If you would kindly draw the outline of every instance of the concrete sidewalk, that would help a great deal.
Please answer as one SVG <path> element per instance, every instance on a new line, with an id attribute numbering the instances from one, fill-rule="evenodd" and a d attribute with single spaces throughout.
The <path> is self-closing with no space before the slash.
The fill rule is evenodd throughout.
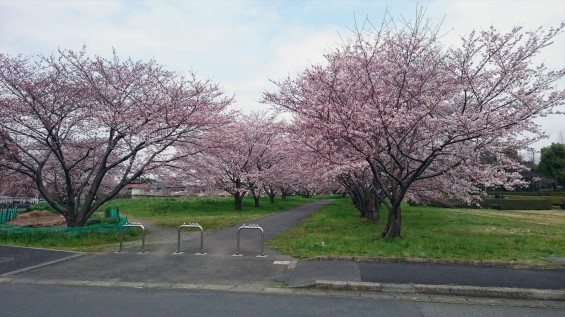
<path id="1" fill-rule="evenodd" d="M 241 230 L 240 256 L 235 256 L 237 227 L 204 235 L 204 255 L 200 255 L 200 233 L 192 231 L 182 233 L 181 254 L 176 254 L 176 230 L 171 230 L 170 242 L 146 247 L 146 253 L 139 252 L 141 247 L 129 248 L 122 253 L 112 252 L 88 254 L 44 267 L 38 267 L 15 274 L 10 273 L 4 274 L 4 282 L 52 283 L 67 285 L 204 288 L 249 290 L 268 289 L 281 291 L 285 290 L 311 288 L 327 290 L 344 290 L 381 293 L 476 296 L 565 301 L 565 270 L 525 270 L 502 267 L 493 267 L 420 263 L 400 263 L 323 260 L 299 261 L 270 249 L 265 249 L 265 257 L 259 257 L 261 248 L 259 230 Z M 328 201 L 318 201 L 284 212 L 264 217 L 253 222 L 265 230 L 265 241 L 277 235 L 322 207 Z"/>

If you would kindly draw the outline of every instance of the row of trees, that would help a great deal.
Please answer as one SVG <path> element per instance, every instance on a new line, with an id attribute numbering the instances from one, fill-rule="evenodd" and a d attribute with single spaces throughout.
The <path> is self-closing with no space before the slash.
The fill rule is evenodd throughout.
<path id="1" fill-rule="evenodd" d="M 382 237 L 397 238 L 401 236 L 401 203 L 406 197 L 415 200 L 428 197 L 452 197 L 469 202 L 484 188 L 499 186 L 509 189 L 524 185 L 519 172 L 526 168 L 507 154 L 524 149 L 541 137 L 540 129 L 532 119 L 551 113 L 555 106 L 564 104 L 565 92 L 556 87 L 565 70 L 549 71 L 544 65 L 534 66 L 532 60 L 564 27 L 526 32 L 517 27 L 505 34 L 493 29 L 473 33 L 462 39 L 460 47 L 448 48 L 440 43 L 437 28 L 420 12 L 414 21 L 395 21 L 387 18 L 379 29 L 361 27 L 356 30 L 355 36 L 327 55 L 325 64 L 311 66 L 297 77 L 277 82 L 278 90 L 264 94 L 266 101 L 294 114 L 294 124 L 303 140 L 320 158 L 343 169 L 348 179 L 362 179 L 362 191 L 377 202 L 366 200 L 362 205 L 370 206 L 384 204 L 390 211 Z"/>
<path id="2" fill-rule="evenodd" d="M 326 176 L 327 173 L 315 167 L 314 157 L 308 153 L 303 153 L 300 148 L 293 140 L 289 124 L 276 119 L 276 117 L 264 112 L 244 115 L 240 114 L 234 115 L 233 121 L 208 134 L 207 146 L 201 152 L 190 159 L 181 162 L 181 167 L 173 174 L 184 175 L 179 170 L 192 168 L 193 173 L 202 185 L 209 188 L 215 188 L 224 190 L 233 196 L 236 210 L 240 210 L 243 197 L 247 195 L 252 196 L 255 203 L 255 207 L 259 207 L 259 198 L 263 195 L 267 195 L 272 203 L 275 199 L 275 195 L 279 194 L 284 198 L 291 193 L 297 193 L 304 196 L 309 196 L 315 192 L 320 192 L 339 187 Z"/>
<path id="3" fill-rule="evenodd" d="M 115 196 L 124 186 L 143 175 L 178 179 L 223 189 L 233 195 L 236 209 L 241 209 L 241 199 L 246 195 L 254 196 L 257 205 L 259 196 L 298 190 L 304 194 L 341 187 L 348 192 L 364 217 L 375 219 L 381 203 L 389 209 L 384 237 L 397 238 L 401 236 L 401 203 L 404 199 L 455 198 L 469 202 L 485 187 L 502 186 L 509 189 L 523 185 L 519 172 L 526 168 L 509 156 L 509 152 L 523 150 L 543 136 L 533 119 L 548 114 L 565 100 L 565 92 L 554 87 L 565 71 L 549 71 L 543 66 L 533 66 L 532 58 L 564 28 L 525 32 L 518 27 L 505 34 L 492 29 L 464 37 L 459 48 L 447 48 L 439 42 L 437 30 L 421 13 L 411 22 L 386 19 L 380 29 L 361 27 L 356 30 L 353 37 L 327 55 L 324 63 L 310 67 L 296 77 L 277 82 L 275 92 L 265 92 L 263 101 L 291 114 L 291 121 L 279 120 L 264 113 L 244 115 L 227 110 L 234 99 L 225 95 L 214 82 L 199 80 L 193 75 L 186 77 L 163 69 L 154 62 L 143 62 L 87 56 L 86 52 L 60 51 L 57 55 L 30 59 L 0 54 L 0 168 L 24 175 L 50 204 L 66 218 L 68 226 L 81 226 L 100 205 Z"/>
<path id="4" fill-rule="evenodd" d="M 537 166 L 533 166 L 534 173 L 549 180 L 549 183 L 555 192 L 558 186 L 565 188 L 565 143 L 553 143 L 549 146 L 541 149 L 541 155 L 539 164 Z"/>
<path id="5" fill-rule="evenodd" d="M 41 56 L 37 59 L 0 55 L 0 189 L 29 194 L 30 190 L 36 191 L 67 220 L 67 226 L 82 226 L 103 203 L 111 199 L 127 185 L 143 176 L 186 185 L 193 184 L 225 190 L 234 196 L 236 209 L 240 210 L 243 197 L 248 194 L 253 196 L 258 206 L 260 194 L 266 193 L 272 201 L 278 191 L 284 195 L 307 188 L 300 179 L 310 180 L 307 173 L 297 174 L 306 164 L 303 160 L 294 158 L 297 154 L 287 150 L 294 147 L 288 137 L 288 126 L 263 112 L 245 115 L 227 109 L 234 100 L 222 92 L 215 82 L 199 80 L 192 73 L 187 77 L 165 70 L 153 61 L 145 62 L 122 60 L 114 53 L 113 59 L 87 56 L 85 48 L 79 52 L 61 50 L 54 56 Z"/>

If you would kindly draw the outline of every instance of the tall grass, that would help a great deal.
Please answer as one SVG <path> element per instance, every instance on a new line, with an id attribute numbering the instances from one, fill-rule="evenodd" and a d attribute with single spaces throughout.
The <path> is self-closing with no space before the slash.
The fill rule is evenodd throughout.
<path id="1" fill-rule="evenodd" d="M 403 205 L 403 240 L 390 240 L 379 237 L 387 218 L 386 210 L 382 209 L 381 220 L 377 223 L 361 219 L 349 200 L 340 198 L 273 240 L 268 242 L 269 246 L 289 255 L 300 258 L 307 258 L 317 256 L 350 256 L 383 257 L 398 259 L 418 258 L 484 262 L 524 263 L 541 265 L 546 262 L 539 258 L 550 256 L 565 256 L 565 213 L 559 210 L 551 211 L 503 211 L 468 209 L 447 209 L 431 207 L 416 207 Z"/>

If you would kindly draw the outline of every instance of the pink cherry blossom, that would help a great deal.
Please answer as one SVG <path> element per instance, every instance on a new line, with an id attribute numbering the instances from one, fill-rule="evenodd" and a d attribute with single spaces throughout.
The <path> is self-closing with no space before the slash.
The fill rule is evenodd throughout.
<path id="1" fill-rule="evenodd" d="M 0 54 L 0 144 L 5 150 L 0 159 L 0 166 L 19 173 L 31 180 L 48 203 L 65 217 L 68 226 L 82 226 L 95 210 L 118 193 L 126 185 L 137 178 L 197 152 L 203 137 L 211 129 L 224 123 L 222 112 L 232 102 L 232 98 L 226 97 L 215 82 L 198 80 L 192 73 L 185 77 L 164 69 L 154 61 L 145 62 L 120 59 L 115 53 L 112 59 L 88 57 L 85 48 L 79 52 L 61 50 L 55 55 L 30 58 Z"/>
<path id="2" fill-rule="evenodd" d="M 358 28 L 352 37 L 326 56 L 325 64 L 311 66 L 298 76 L 277 82 L 277 91 L 264 93 L 264 101 L 294 114 L 295 129 L 305 142 L 316 148 L 320 158 L 341 165 L 365 163 L 356 173 L 370 167 L 377 197 L 389 210 L 383 237 L 401 238 L 401 203 L 406 198 L 416 199 L 425 196 L 453 195 L 468 201 L 485 187 L 502 186 L 511 189 L 522 184 L 518 171 L 525 167 L 508 158 L 508 150 L 522 150 L 543 136 L 534 118 L 552 113 L 554 107 L 564 103 L 565 91 L 556 87 L 565 70 L 551 71 L 544 66 L 533 65 L 532 58 L 563 30 L 565 23 L 558 27 L 529 32 L 516 28 L 505 34 L 492 29 L 464 37 L 459 48 L 447 48 L 441 42 L 436 27 L 420 13 L 413 21 L 385 20 L 380 29 Z"/>

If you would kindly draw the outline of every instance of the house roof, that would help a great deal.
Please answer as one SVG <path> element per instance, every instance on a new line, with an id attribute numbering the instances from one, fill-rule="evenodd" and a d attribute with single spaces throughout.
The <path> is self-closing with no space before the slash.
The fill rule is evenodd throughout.
<path id="1" fill-rule="evenodd" d="M 139 183 L 141 184 L 130 184 L 126 185 L 125 189 L 151 189 L 151 184 L 143 183 Z"/>

